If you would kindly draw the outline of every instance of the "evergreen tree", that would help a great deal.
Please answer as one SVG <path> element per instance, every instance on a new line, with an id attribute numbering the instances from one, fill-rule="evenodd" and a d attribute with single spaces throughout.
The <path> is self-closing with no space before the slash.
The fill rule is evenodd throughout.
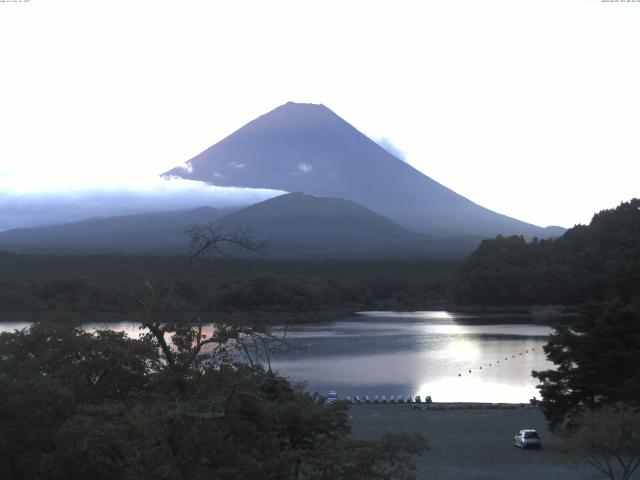
<path id="1" fill-rule="evenodd" d="M 532 375 L 541 380 L 542 407 L 552 429 L 563 424 L 571 425 L 581 410 L 595 408 L 601 405 L 619 402 L 634 402 L 640 405 L 640 304 L 638 300 L 625 304 L 618 300 L 611 300 L 604 303 L 586 305 L 579 321 L 573 325 L 556 327 L 544 349 L 549 360 L 555 364 L 555 369 L 543 371 L 534 371 Z"/>

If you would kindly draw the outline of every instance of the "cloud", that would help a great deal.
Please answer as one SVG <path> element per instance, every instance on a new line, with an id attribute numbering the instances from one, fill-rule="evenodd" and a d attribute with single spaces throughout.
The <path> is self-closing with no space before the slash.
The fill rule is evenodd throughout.
<path id="1" fill-rule="evenodd" d="M 231 162 L 227 164 L 229 165 L 228 166 L 238 169 L 246 168 L 248 164 L 235 162 Z"/>
<path id="2" fill-rule="evenodd" d="M 404 152 L 400 149 L 387 137 L 382 137 L 377 140 L 378 145 L 385 149 L 388 152 L 397 158 L 401 160 L 406 162 L 406 156 Z"/>
<path id="3" fill-rule="evenodd" d="M 179 179 L 153 179 L 144 184 L 88 187 L 66 187 L 35 191 L 21 188 L 6 181 L 6 177 L 0 180 L 0 231 L 12 229 L 72 222 L 91 217 L 134 214 L 155 211 L 188 209 L 203 206 L 226 207 L 252 204 L 285 193 L 273 190 L 210 186 L 201 182 Z"/>
<path id="4" fill-rule="evenodd" d="M 303 162 L 299 162 L 296 166 L 298 173 L 307 174 L 312 172 L 313 170 L 313 165 L 308 163 Z"/>
<path id="5" fill-rule="evenodd" d="M 192 173 L 193 172 L 193 168 L 192 164 L 188 161 L 182 165 L 178 167 L 180 168 L 188 173 Z"/>

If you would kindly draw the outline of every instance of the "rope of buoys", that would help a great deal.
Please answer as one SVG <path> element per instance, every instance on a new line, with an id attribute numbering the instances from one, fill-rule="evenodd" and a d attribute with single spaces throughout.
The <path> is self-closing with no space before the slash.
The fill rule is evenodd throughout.
<path id="1" fill-rule="evenodd" d="M 522 356 L 525 354 L 529 353 L 529 350 L 525 350 L 524 352 L 518 352 L 518 356 Z M 531 347 L 531 352 L 535 351 L 535 348 Z M 504 357 L 504 361 L 508 361 L 508 357 Z M 489 363 L 488 366 L 491 367 L 493 366 L 493 363 Z M 483 369 L 483 366 L 479 366 L 478 369 L 481 370 Z M 470 368 L 468 371 L 469 375 L 470 373 L 471 375 L 472 371 Z M 458 377 L 462 377 L 462 373 L 458 373 Z M 498 360 L 494 363 L 499 364 L 500 364 L 500 360 Z M 515 353 L 514 355 L 513 353 L 512 358 L 516 358 L 516 357 Z"/>

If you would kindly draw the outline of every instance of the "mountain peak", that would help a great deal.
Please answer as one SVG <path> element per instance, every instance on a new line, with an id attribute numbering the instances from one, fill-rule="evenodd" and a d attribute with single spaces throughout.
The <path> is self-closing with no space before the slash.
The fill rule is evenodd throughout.
<path id="1" fill-rule="evenodd" d="M 319 104 L 303 102 L 297 102 L 289 101 L 277 108 L 299 109 L 318 110 L 330 110 L 323 104 Z"/>
<path id="2" fill-rule="evenodd" d="M 257 118 L 187 162 L 185 166 L 175 168 L 162 175 L 198 180 L 221 186 L 265 188 L 290 192 L 304 192 L 315 195 L 348 199 L 385 216 L 407 228 L 424 233 L 440 235 L 477 235 L 488 236 L 517 234 L 545 237 L 544 229 L 485 209 L 435 181 L 394 156 L 374 142 L 324 105 L 318 104 L 288 102 Z"/>
<path id="3" fill-rule="evenodd" d="M 259 117 L 246 126 L 266 125 L 268 130 L 275 126 L 278 128 L 292 128 L 296 129 L 307 128 L 314 125 L 330 124 L 333 122 L 345 122 L 337 114 L 323 104 L 287 102 Z"/>

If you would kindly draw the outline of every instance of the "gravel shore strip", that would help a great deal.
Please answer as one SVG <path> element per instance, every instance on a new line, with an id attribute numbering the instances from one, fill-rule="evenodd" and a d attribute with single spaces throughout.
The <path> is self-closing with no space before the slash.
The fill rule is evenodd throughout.
<path id="1" fill-rule="evenodd" d="M 531 480 L 596 480 L 604 478 L 599 472 L 564 450 L 559 439 L 548 431 L 544 417 L 540 409 L 524 405 L 499 404 L 494 408 L 484 406 L 489 404 L 447 403 L 430 404 L 430 408 L 414 409 L 412 404 L 356 404 L 351 406 L 348 413 L 354 436 L 361 438 L 370 438 L 386 433 L 420 433 L 427 439 L 430 447 L 422 456 L 416 459 L 419 479 L 442 480 L 504 480 L 516 478 Z M 544 446 L 539 450 L 522 450 L 513 446 L 513 438 L 518 429 L 538 429 Z"/>

